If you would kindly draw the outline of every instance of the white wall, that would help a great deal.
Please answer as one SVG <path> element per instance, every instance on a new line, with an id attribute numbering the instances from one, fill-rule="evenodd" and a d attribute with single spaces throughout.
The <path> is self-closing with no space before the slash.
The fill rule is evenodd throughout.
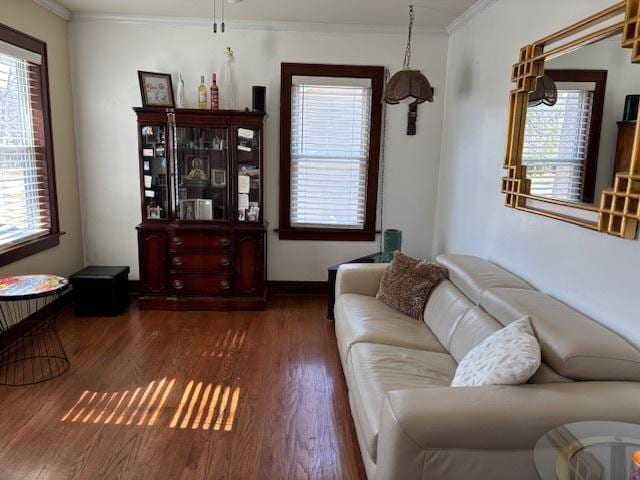
<path id="1" fill-rule="evenodd" d="M 489 258 L 521 275 L 540 289 L 568 303 L 640 345 L 638 278 L 640 270 L 640 241 L 623 240 L 538 216 L 506 208 L 500 190 L 508 110 L 508 93 L 511 88 L 510 71 L 521 47 L 610 5 L 611 0 L 536 0 L 534 9 L 530 0 L 500 0 L 459 29 L 450 38 L 444 123 L 434 253 L 446 251 L 474 254 Z"/>
<path id="2" fill-rule="evenodd" d="M 137 144 L 134 112 L 130 109 L 141 104 L 136 70 L 182 73 L 185 80 L 187 106 L 194 106 L 200 76 L 222 68 L 224 46 L 232 46 L 236 54 L 236 74 L 240 105 L 250 106 L 250 85 L 267 85 L 269 118 L 266 123 L 266 217 L 269 222 L 268 249 L 269 280 L 325 280 L 327 266 L 379 250 L 377 242 L 317 242 L 279 241 L 273 230 L 278 224 L 279 108 L 280 62 L 305 62 L 385 65 L 396 71 L 402 64 L 406 34 L 363 34 L 230 30 L 224 35 L 212 36 L 210 27 L 119 23 L 101 20 L 71 22 L 70 40 L 84 233 L 86 263 L 129 264 L 132 268 L 132 278 L 136 278 L 138 267 L 135 225 L 140 222 Z M 386 151 L 386 171 L 384 209 L 385 227 L 403 229 L 405 252 L 427 258 L 432 251 L 431 239 L 433 235 L 447 48 L 446 35 L 419 35 L 414 38 L 414 66 L 421 68 L 436 87 L 436 102 L 420 107 L 417 137 L 405 136 L 407 107 L 401 106 L 389 109 Z"/>
<path id="3" fill-rule="evenodd" d="M 61 237 L 59 245 L 0 268 L 0 277 L 33 273 L 50 273 L 68 276 L 83 267 L 82 238 L 74 132 L 68 41 L 68 25 L 66 21 L 44 8 L 31 1 L 21 0 L 0 0 L 0 22 L 47 43 L 48 65 L 55 167 L 60 229 L 67 233 Z"/>

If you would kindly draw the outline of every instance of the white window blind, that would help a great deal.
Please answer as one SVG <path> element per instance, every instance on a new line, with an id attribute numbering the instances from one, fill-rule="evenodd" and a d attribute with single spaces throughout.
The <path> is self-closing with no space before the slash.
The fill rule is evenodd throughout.
<path id="1" fill-rule="evenodd" d="M 19 243 L 49 233 L 51 227 L 44 129 L 40 85 L 40 56 L 5 43 L 0 42 L 0 252 L 6 250 Z"/>
<path id="2" fill-rule="evenodd" d="M 292 86 L 291 165 L 291 226 L 296 227 L 309 227 L 359 229 L 364 229 L 372 94 L 371 86 L 345 85 L 297 84 Z"/>
<path id="3" fill-rule="evenodd" d="M 558 102 L 553 106 L 540 105 L 527 110 L 523 155 L 523 162 L 527 167 L 527 176 L 531 181 L 531 194 L 559 199 L 578 201 L 582 200 L 584 183 L 585 165 L 587 157 L 594 96 L 594 90 L 576 88 L 564 89 L 558 87 Z"/>

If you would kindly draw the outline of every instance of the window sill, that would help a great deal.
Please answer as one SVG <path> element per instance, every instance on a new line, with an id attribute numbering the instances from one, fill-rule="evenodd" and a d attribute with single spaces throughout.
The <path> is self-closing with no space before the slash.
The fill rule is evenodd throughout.
<path id="1" fill-rule="evenodd" d="M 370 242 L 375 241 L 376 236 L 379 232 L 373 231 L 338 229 L 329 229 L 297 228 L 295 229 L 281 229 L 277 230 L 280 240 L 328 241 L 357 241 Z"/>
<path id="2" fill-rule="evenodd" d="M 4 266 L 22 259 L 26 258 L 35 254 L 59 245 L 59 237 L 65 233 L 53 233 L 18 244 L 6 251 L 0 253 L 0 267 Z"/>

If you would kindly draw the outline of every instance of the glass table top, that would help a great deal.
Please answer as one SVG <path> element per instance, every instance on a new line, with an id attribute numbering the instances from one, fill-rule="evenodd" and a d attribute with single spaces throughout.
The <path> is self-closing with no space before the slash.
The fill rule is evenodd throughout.
<path id="1" fill-rule="evenodd" d="M 580 422 L 560 426 L 548 432 L 538 440 L 533 451 L 536 470 L 541 480 L 640 480 L 640 472 L 637 477 L 633 476 L 634 461 L 640 454 L 633 455 L 640 450 L 640 425 L 626 423 L 602 421 Z"/>

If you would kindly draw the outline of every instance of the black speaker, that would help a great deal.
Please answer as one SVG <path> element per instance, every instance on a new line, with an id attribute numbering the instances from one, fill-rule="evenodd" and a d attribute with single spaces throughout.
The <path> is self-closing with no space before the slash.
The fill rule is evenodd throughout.
<path id="1" fill-rule="evenodd" d="M 638 111 L 640 100 L 640 95 L 629 95 L 626 96 L 624 112 L 623 121 L 628 122 L 634 122 L 638 120 Z"/>
<path id="2" fill-rule="evenodd" d="M 265 106 L 266 98 L 266 87 L 262 86 L 252 86 L 252 110 L 255 112 L 266 112 Z"/>

